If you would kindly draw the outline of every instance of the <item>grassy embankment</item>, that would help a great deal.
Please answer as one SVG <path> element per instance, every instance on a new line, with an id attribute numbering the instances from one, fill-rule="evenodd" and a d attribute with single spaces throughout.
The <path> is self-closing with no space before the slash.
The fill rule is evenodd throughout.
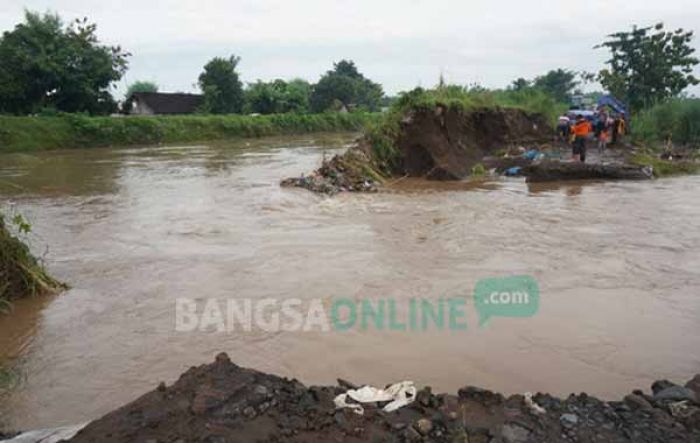
<path id="1" fill-rule="evenodd" d="M 557 117 L 567 109 L 567 105 L 556 101 L 548 95 L 540 91 L 529 90 L 519 91 L 498 90 L 494 91 L 484 90 L 475 90 L 453 85 L 448 85 L 428 90 L 418 89 L 405 94 L 379 119 L 368 126 L 367 134 L 371 145 L 376 171 L 383 175 L 388 175 L 399 158 L 399 153 L 395 142 L 398 138 L 401 121 L 409 110 L 432 109 L 439 105 L 465 112 L 472 110 L 487 108 L 518 108 L 530 113 L 542 114 L 554 125 Z"/>
<path id="2" fill-rule="evenodd" d="M 639 165 L 648 165 L 653 167 L 655 176 L 659 177 L 700 173 L 700 164 L 698 158 L 700 143 L 700 99 L 676 99 L 657 105 L 634 116 L 632 122 L 632 140 L 636 144 L 644 147 L 643 151 L 631 157 L 631 163 Z M 659 156 L 663 151 L 668 149 L 671 145 L 677 147 L 685 147 L 687 156 L 680 160 L 662 160 Z"/>
<path id="3" fill-rule="evenodd" d="M 65 288 L 64 284 L 49 276 L 37 258 L 32 255 L 27 245 L 11 232 L 2 213 L 0 213 L 0 315 L 10 309 L 12 300 L 24 297 L 55 292 Z M 15 221 L 15 225 L 19 225 L 21 229 L 28 231 L 29 227 L 20 217 Z"/>
<path id="4" fill-rule="evenodd" d="M 659 151 L 651 149 L 644 152 L 633 154 L 629 160 L 633 165 L 642 166 L 652 166 L 655 178 L 682 175 L 696 174 L 700 173 L 700 163 L 697 159 L 697 154 L 694 158 L 683 160 L 666 160 L 659 158 Z"/>
<path id="5" fill-rule="evenodd" d="M 313 114 L 284 114 L 260 116 L 228 115 L 223 116 L 205 115 L 138 117 L 93 117 L 82 115 L 70 115 L 27 117 L 0 116 L 0 152 L 32 151 L 48 149 L 89 147 L 139 145 L 169 143 L 182 143 L 242 137 L 254 137 L 340 131 L 360 131 L 368 122 L 377 119 L 378 113 L 343 113 Z"/>

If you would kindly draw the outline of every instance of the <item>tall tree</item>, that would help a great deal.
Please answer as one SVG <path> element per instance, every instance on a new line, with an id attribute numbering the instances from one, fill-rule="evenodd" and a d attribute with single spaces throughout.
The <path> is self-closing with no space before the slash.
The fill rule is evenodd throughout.
<path id="1" fill-rule="evenodd" d="M 228 59 L 219 57 L 214 58 L 207 63 L 204 67 L 204 71 L 200 74 L 198 81 L 200 87 L 204 95 L 203 111 L 216 114 L 239 113 L 242 111 L 244 103 L 244 95 L 242 82 L 240 81 L 238 72 L 236 71 L 240 58 L 232 55 Z"/>
<path id="2" fill-rule="evenodd" d="M 609 35 L 607 40 L 595 48 L 607 48 L 612 56 L 607 62 L 609 67 L 600 71 L 598 80 L 610 93 L 625 101 L 633 109 L 639 109 L 650 106 L 671 97 L 677 96 L 688 86 L 698 84 L 698 79 L 692 75 L 694 66 L 700 62 L 693 55 L 695 49 L 690 45 L 694 32 L 681 29 L 665 32 L 663 24 L 659 23 L 652 27 L 639 28 L 635 25 L 630 32 L 619 32 Z"/>
<path id="3" fill-rule="evenodd" d="M 535 88 L 539 89 L 550 95 L 559 102 L 570 102 L 572 93 L 579 83 L 576 79 L 577 75 L 574 71 L 563 69 L 552 70 L 541 76 L 536 77 L 532 84 Z"/>
<path id="4" fill-rule="evenodd" d="M 296 79 L 289 82 L 279 79 L 269 82 L 258 81 L 249 85 L 245 91 L 246 109 L 250 112 L 265 114 L 294 112 L 299 113 L 308 112 L 310 89 L 310 85 L 305 81 L 300 79 Z"/>
<path id="5" fill-rule="evenodd" d="M 353 105 L 371 110 L 378 110 L 384 95 L 381 85 L 373 82 L 362 75 L 352 61 L 342 60 L 334 64 L 334 69 L 327 72 L 313 88 L 311 99 L 311 109 L 315 112 L 320 112 L 328 110 L 338 103 L 346 107 Z"/>
<path id="6" fill-rule="evenodd" d="M 305 80 L 297 78 L 287 83 L 286 96 L 286 104 L 288 112 L 304 113 L 309 112 L 310 108 L 311 85 Z"/>
<path id="7" fill-rule="evenodd" d="M 254 113 L 265 114 L 281 113 L 284 106 L 286 83 L 281 80 L 276 80 L 272 82 L 265 82 L 258 80 L 257 82 L 250 84 L 245 91 L 245 96 L 246 106 L 249 111 Z"/>
<path id="8" fill-rule="evenodd" d="M 0 38 L 0 112 L 23 114 L 31 113 L 47 107 L 67 112 L 109 113 L 117 108 L 110 92 L 110 87 L 125 74 L 129 54 L 117 46 L 101 45 L 96 36 L 96 25 L 88 23 L 87 19 L 77 20 L 66 27 L 57 14 L 39 14 L 26 11 L 23 23 L 17 24 L 13 30 L 4 32 Z"/>
<path id="9" fill-rule="evenodd" d="M 512 82 L 511 85 L 509 85 L 508 89 L 515 91 L 520 91 L 525 90 L 531 87 L 532 86 L 531 81 L 527 80 L 524 78 L 520 77 Z"/>
<path id="10" fill-rule="evenodd" d="M 152 93 L 158 92 L 159 88 L 155 82 L 149 81 L 136 81 L 128 86 L 125 96 L 128 99 L 133 93 L 138 92 L 154 92 Z"/>

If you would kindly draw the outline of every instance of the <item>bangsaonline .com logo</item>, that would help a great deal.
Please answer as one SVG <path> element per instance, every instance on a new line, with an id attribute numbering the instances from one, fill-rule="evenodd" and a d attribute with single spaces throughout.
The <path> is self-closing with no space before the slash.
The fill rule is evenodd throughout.
<path id="1" fill-rule="evenodd" d="M 175 330 L 180 333 L 197 331 L 226 333 L 257 330 L 267 332 L 287 331 L 292 332 L 368 330 L 389 331 L 466 330 L 469 299 L 473 299 L 473 305 L 478 315 L 480 326 L 485 326 L 492 317 L 531 317 L 539 311 L 540 295 L 538 284 L 532 276 L 521 275 L 496 278 L 488 278 L 478 281 L 470 296 L 430 299 L 411 298 L 405 299 L 390 298 L 366 299 L 337 298 L 319 299 L 287 298 L 283 299 L 219 298 L 198 299 L 178 298 L 175 304 Z"/>

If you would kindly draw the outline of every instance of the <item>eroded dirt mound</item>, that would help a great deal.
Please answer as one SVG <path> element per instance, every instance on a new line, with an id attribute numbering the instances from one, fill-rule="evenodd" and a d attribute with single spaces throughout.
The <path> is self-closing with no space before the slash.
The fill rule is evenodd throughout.
<path id="1" fill-rule="evenodd" d="M 555 134 L 542 116 L 528 113 L 518 109 L 484 108 L 465 112 L 440 106 L 430 110 L 411 110 L 402 116 L 397 134 L 389 142 L 392 146 L 391 158 L 379 158 L 370 137 L 364 137 L 345 153 L 324 161 L 319 169 L 309 174 L 282 180 L 281 185 L 289 187 L 301 187 L 317 192 L 331 194 L 341 191 L 376 191 L 385 176 L 414 176 L 440 180 L 460 180 L 470 175 L 474 166 L 483 161 L 484 157 L 518 146 L 537 147 L 544 143 L 551 142 Z"/>
<path id="2" fill-rule="evenodd" d="M 439 106 L 433 110 L 412 111 L 401 121 L 401 129 L 397 144 L 402 156 L 400 171 L 410 176 L 425 176 L 432 179 L 447 180 L 461 179 L 468 176 L 474 166 L 482 161 L 483 157 L 516 145 L 533 146 L 552 141 L 554 132 L 541 115 L 530 114 L 518 109 L 485 108 L 464 113 Z"/>
<path id="3" fill-rule="evenodd" d="M 73 438 L 72 442 L 402 442 L 468 442 L 472 443 L 581 442 L 700 442 L 699 375 L 684 387 L 665 381 L 655 382 L 649 395 L 636 391 L 621 401 L 604 402 L 585 394 L 573 395 L 564 400 L 541 394 L 534 395 L 535 407 L 521 394 L 506 398 L 499 394 L 473 387 L 460 389 L 457 395 L 433 394 L 428 387 L 419 391 L 414 402 L 394 412 L 386 413 L 379 408 L 384 404 L 365 404 L 365 415 L 357 415 L 349 409 L 336 410 L 332 399 L 350 387 L 349 383 L 338 381 L 344 387 L 307 387 L 296 381 L 238 367 L 224 354 L 220 354 L 214 363 L 190 369 L 171 387 L 162 385 L 152 392 L 90 424 Z"/>
<path id="4" fill-rule="evenodd" d="M 341 191 L 375 192 L 382 179 L 379 172 L 375 168 L 377 167 L 366 142 L 362 141 L 357 145 L 350 148 L 343 154 L 334 156 L 329 160 L 324 160 L 320 168 L 308 175 L 303 175 L 282 180 L 280 185 L 284 187 L 299 187 L 308 189 L 312 191 L 331 195 Z"/>

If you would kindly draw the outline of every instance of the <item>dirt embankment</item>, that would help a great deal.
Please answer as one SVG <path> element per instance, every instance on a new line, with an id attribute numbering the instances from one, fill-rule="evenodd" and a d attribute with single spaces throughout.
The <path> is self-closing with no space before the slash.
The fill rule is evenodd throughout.
<path id="1" fill-rule="evenodd" d="M 223 353 L 211 364 L 191 368 L 169 387 L 164 384 L 131 403 L 91 423 L 73 438 L 72 442 L 305 442 L 433 442 L 508 443 L 549 442 L 700 442 L 700 374 L 683 387 L 663 380 L 653 384 L 651 393 L 635 391 L 622 400 L 606 402 L 584 394 L 574 395 L 562 400 L 546 394 L 535 394 L 531 400 L 522 395 L 505 396 L 475 387 L 464 387 L 456 394 L 434 394 L 427 387 L 418 391 L 414 402 L 393 412 L 381 411 L 382 404 L 365 404 L 364 416 L 347 409 L 335 409 L 334 398 L 352 385 L 339 380 L 340 386 L 306 387 L 297 381 L 238 367 Z"/>
<path id="2" fill-rule="evenodd" d="M 401 122 L 401 130 L 396 142 L 402 158 L 396 173 L 401 175 L 424 176 L 430 179 L 447 180 L 461 179 L 470 175 L 474 166 L 482 161 L 485 156 L 490 156 L 515 146 L 537 147 L 552 140 L 554 133 L 542 116 L 528 113 L 518 109 L 481 109 L 465 113 L 438 106 L 434 111 L 423 110 L 407 114 Z"/>
<path id="3" fill-rule="evenodd" d="M 586 163 L 566 161 L 570 158 L 570 147 L 556 140 L 555 133 L 543 116 L 518 109 L 498 108 L 486 108 L 464 111 L 438 105 L 433 109 L 415 109 L 406 111 L 399 117 L 397 125 L 391 123 L 393 116 L 386 117 L 383 129 L 387 129 L 379 140 L 372 134 L 366 135 L 345 153 L 324 161 L 321 167 L 310 174 L 286 179 L 281 182 L 282 186 L 301 187 L 317 192 L 331 194 L 341 191 L 374 192 L 387 178 L 408 176 L 439 180 L 460 180 L 472 175 L 479 175 L 489 172 L 496 174 L 519 175 L 527 177 L 528 181 L 549 181 L 591 179 L 637 180 L 652 178 L 655 169 L 653 164 L 633 164 L 628 161 L 628 149 L 608 150 L 604 158 L 595 147 L 595 140 L 588 141 L 589 158 Z"/>
<path id="4" fill-rule="evenodd" d="M 340 191 L 376 191 L 383 180 L 389 177 L 411 176 L 439 180 L 460 180 L 470 175 L 474 166 L 482 162 L 485 157 L 515 146 L 537 147 L 552 140 L 554 133 L 542 116 L 528 113 L 518 109 L 488 108 L 465 111 L 438 106 L 432 110 L 423 109 L 408 111 L 400 118 L 397 133 L 390 136 L 388 143 L 392 145 L 389 159 L 379 153 L 372 136 L 365 136 L 345 153 L 325 161 L 320 168 L 310 174 L 286 179 L 281 182 L 282 186 L 295 186 L 330 194 Z"/>

